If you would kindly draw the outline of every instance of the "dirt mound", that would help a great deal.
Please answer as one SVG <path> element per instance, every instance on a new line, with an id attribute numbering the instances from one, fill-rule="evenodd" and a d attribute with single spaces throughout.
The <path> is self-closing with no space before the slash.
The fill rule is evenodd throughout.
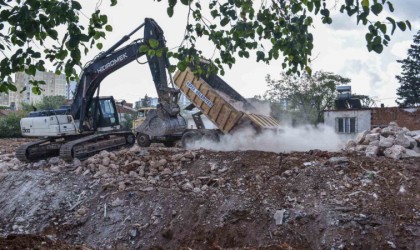
<path id="1" fill-rule="evenodd" d="M 40 244 L 48 239 L 55 239 L 49 243 L 96 248 L 134 249 L 163 248 L 190 248 L 195 249 L 214 248 L 321 249 L 415 249 L 420 247 L 420 163 L 413 158 L 396 161 L 385 158 L 370 158 L 356 152 L 332 153 L 321 151 L 281 154 L 255 151 L 221 152 L 202 150 L 187 151 L 179 148 L 140 148 L 135 147 L 114 152 L 103 152 L 83 162 L 64 163 L 55 158 L 30 164 L 17 163 L 12 155 L 0 156 L 0 164 L 5 166 L 0 173 L 0 223 L 1 247 L 12 247 L 14 242 L 6 239 L 12 235 L 22 235 Z"/>
<path id="2" fill-rule="evenodd" d="M 61 250 L 90 250 L 90 248 L 84 246 L 72 245 L 67 244 L 58 242 L 51 237 L 47 237 L 34 235 L 13 235 L 13 234 L 1 239 L 0 240 L 0 249 L 15 250 L 33 249 L 42 250 L 48 250 L 52 249 Z"/>

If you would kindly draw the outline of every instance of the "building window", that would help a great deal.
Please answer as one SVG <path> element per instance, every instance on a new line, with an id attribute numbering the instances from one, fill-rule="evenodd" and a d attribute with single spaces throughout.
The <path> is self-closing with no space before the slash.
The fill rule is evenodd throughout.
<path id="1" fill-rule="evenodd" d="M 339 133 L 356 133 L 357 131 L 357 126 L 356 121 L 357 121 L 356 117 L 345 117 L 341 118 L 336 118 L 336 131 Z"/>

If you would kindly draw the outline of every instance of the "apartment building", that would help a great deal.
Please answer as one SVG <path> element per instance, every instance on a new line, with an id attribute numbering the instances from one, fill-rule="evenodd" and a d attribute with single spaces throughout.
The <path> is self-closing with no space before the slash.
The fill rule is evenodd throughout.
<path id="1" fill-rule="evenodd" d="M 0 106 L 10 106 L 9 98 L 9 94 L 5 93 L 0 93 Z"/>
<path id="2" fill-rule="evenodd" d="M 13 105 L 18 109 L 22 108 L 20 103 L 35 104 L 41 101 L 44 96 L 54 96 L 56 95 L 67 96 L 67 83 L 64 74 L 58 75 L 51 71 L 43 72 L 37 71 L 34 77 L 23 72 L 19 72 L 15 74 L 15 84 L 17 88 L 17 92 L 10 92 L 10 105 L 13 106 Z M 32 92 L 32 85 L 30 82 L 31 80 L 44 81 L 46 85 L 40 85 L 43 91 L 42 91 L 41 95 L 37 95 Z M 20 92 L 26 87 L 26 90 L 21 93 Z"/>

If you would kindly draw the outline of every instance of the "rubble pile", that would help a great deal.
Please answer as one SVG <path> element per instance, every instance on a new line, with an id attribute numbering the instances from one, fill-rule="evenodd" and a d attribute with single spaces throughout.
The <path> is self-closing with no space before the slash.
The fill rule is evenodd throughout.
<path id="1" fill-rule="evenodd" d="M 331 152 L 316 150 L 305 152 L 279 153 L 254 151 L 224 152 L 157 147 L 143 148 L 135 146 L 117 151 L 104 151 L 83 161 L 65 162 L 56 157 L 32 163 L 20 163 L 10 154 L 0 155 L 0 221 L 0 249 L 7 249 L 19 242 L 22 249 L 38 246 L 42 249 L 71 249 L 81 245 L 83 249 L 153 249 L 254 248 L 291 249 L 416 249 L 420 244 L 419 228 L 420 210 L 418 191 L 420 187 L 420 162 L 415 157 L 392 162 L 384 157 L 366 157 L 354 152 Z"/>
<path id="2" fill-rule="evenodd" d="M 402 128 L 398 126 L 395 122 L 391 122 L 386 128 L 375 128 L 369 131 L 367 130 L 360 133 L 357 136 L 354 140 L 348 140 L 344 150 L 362 152 L 368 157 L 373 157 L 383 156 L 397 160 L 403 158 L 420 157 L 420 131 L 411 131 L 404 127 Z"/>
<path id="3" fill-rule="evenodd" d="M 103 151 L 96 155 L 89 158 L 75 170 L 75 173 L 99 179 L 111 186 L 117 186 L 119 191 L 136 188 L 150 191 L 155 187 L 162 187 L 186 191 L 192 191 L 195 193 L 201 193 L 208 190 L 208 186 L 204 183 L 203 179 L 207 180 L 210 178 L 204 178 L 188 179 L 188 170 L 184 167 L 189 165 L 199 157 L 201 151 L 188 151 L 178 148 L 157 148 L 142 149 L 136 145 L 129 149 L 125 149 L 114 152 Z"/>

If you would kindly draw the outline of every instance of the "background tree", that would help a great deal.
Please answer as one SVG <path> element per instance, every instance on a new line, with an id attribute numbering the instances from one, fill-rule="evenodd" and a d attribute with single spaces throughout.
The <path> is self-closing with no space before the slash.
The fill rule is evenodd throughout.
<path id="1" fill-rule="evenodd" d="M 360 99 L 362 107 L 365 108 L 373 107 L 376 106 L 376 101 L 372 98 L 370 96 L 359 94 L 352 94 L 351 97 L 353 98 Z"/>
<path id="2" fill-rule="evenodd" d="M 300 76 L 294 75 L 281 74 L 280 80 L 273 80 L 270 75 L 267 75 L 266 80 L 269 90 L 266 91 L 264 98 L 274 103 L 274 108 L 277 112 L 286 111 L 291 115 L 293 119 L 297 119 L 308 123 L 317 124 L 323 121 L 323 110 L 333 107 L 336 96 L 336 86 L 342 84 L 348 84 L 351 80 L 332 73 L 319 71 L 311 75 L 305 73 Z"/>
<path id="3" fill-rule="evenodd" d="M 21 137 L 20 122 L 21 118 L 25 117 L 27 116 L 27 112 L 23 111 L 15 111 L 17 112 L 12 112 L 7 115 L 3 117 L 0 117 L 0 138 L 12 138 Z"/>
<path id="4" fill-rule="evenodd" d="M 183 44 L 174 52 L 168 52 L 168 56 L 178 60 L 177 67 L 183 71 L 190 62 L 198 62 L 203 55 L 196 45 L 197 39 L 209 40 L 215 46 L 215 55 L 212 59 L 213 63 L 209 70 L 224 73 L 223 65 L 232 66 L 236 60 L 236 56 L 248 58 L 253 52 L 257 61 L 269 62 L 280 59 L 284 61 L 283 66 L 288 72 L 311 71 L 308 66 L 313 47 L 313 37 L 309 29 L 314 23 L 313 17 L 318 17 L 326 24 L 332 24 L 331 11 L 339 7 L 339 11 L 354 18 L 357 23 L 367 27 L 366 40 L 368 50 L 381 53 L 397 27 L 403 31 L 410 27 L 410 22 L 394 20 L 389 14 L 382 15 L 386 7 L 391 13 L 395 10 L 390 0 L 349 0 L 333 1 L 332 5 L 326 5 L 332 1 L 316 0 L 265 1 L 256 2 L 252 0 L 205 1 L 193 0 L 168 0 L 167 14 L 172 17 L 176 5 L 180 3 L 189 10 Z M 69 79 L 77 79 L 76 65 L 80 65 L 82 56 L 95 45 L 101 50 L 102 44 L 98 41 L 105 36 L 105 31 L 111 31 L 112 27 L 107 24 L 107 17 L 97 9 L 90 17 L 89 23 L 86 27 L 80 24 L 80 20 L 82 5 L 76 0 L 0 0 L 0 51 L 5 57 L 0 63 L 0 92 L 16 91 L 14 84 L 6 80 L 13 73 L 23 71 L 31 75 L 35 75 L 36 70 L 45 71 L 45 61 L 53 61 L 57 73 L 64 72 Z M 142 46 L 141 50 L 151 55 L 161 55 L 161 48 L 154 48 L 155 41 L 151 41 L 149 45 Z M 40 82 L 33 81 L 32 92 L 41 93 Z M 66 31 L 61 34 L 57 31 L 59 27 L 64 27 Z M 110 0 L 111 5 L 115 5 L 118 0 Z M 196 73 L 203 73 L 202 69 L 198 68 Z M 174 65 L 171 70 L 176 70 Z"/>
<path id="5" fill-rule="evenodd" d="M 41 102 L 36 104 L 35 107 L 39 110 L 44 110 L 57 109 L 65 103 L 65 97 L 63 96 L 44 96 Z"/>
<path id="6" fill-rule="evenodd" d="M 414 38 L 413 44 L 410 47 L 407 58 L 403 60 L 398 60 L 396 61 L 402 64 L 402 73 L 396 77 L 401 85 L 397 90 L 398 100 L 396 101 L 399 105 L 404 106 L 420 106 L 420 31 L 418 31 Z"/>
<path id="7" fill-rule="evenodd" d="M 120 125 L 121 125 L 121 129 L 126 130 L 131 130 L 133 125 L 133 121 L 135 120 L 135 115 L 131 114 L 129 114 L 125 113 L 122 120 Z"/>

